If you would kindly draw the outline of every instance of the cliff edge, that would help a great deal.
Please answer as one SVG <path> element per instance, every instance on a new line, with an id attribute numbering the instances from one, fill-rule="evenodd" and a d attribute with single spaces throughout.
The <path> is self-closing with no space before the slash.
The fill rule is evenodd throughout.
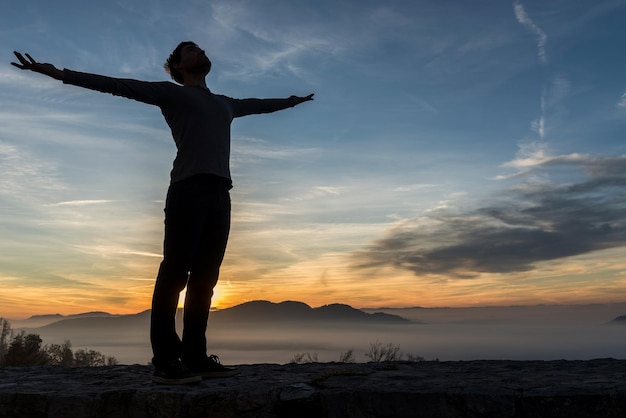
<path id="1" fill-rule="evenodd" d="M 586 361 L 485 361 L 361 363 L 353 364 L 331 363 L 289 364 L 285 365 L 261 364 L 239 366 L 241 374 L 232 378 L 208 380 L 190 386 L 164 386 L 151 383 L 152 367 L 143 365 L 124 365 L 90 368 L 66 368 L 55 366 L 40 366 L 0 369 L 0 418 L 18 417 L 137 418 L 210 417 L 360 417 L 512 417 L 516 418 L 535 417 L 626 417 L 626 360 L 599 359 Z"/>

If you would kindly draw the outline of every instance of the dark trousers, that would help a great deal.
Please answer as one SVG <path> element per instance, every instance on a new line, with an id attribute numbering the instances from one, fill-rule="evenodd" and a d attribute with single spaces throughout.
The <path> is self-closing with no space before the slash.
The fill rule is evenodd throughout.
<path id="1" fill-rule="evenodd" d="M 206 332 L 213 289 L 217 283 L 221 264 L 223 259 L 229 234 L 231 205 L 229 196 L 230 182 L 225 179 L 208 175 L 197 175 L 187 179 L 171 184 L 168 191 L 165 208 L 165 223 L 164 256 L 157 275 L 152 303 L 150 335 L 155 364 L 163 363 L 179 357 L 193 359 L 206 356 Z M 175 320 L 180 292 L 187 287 L 184 305 L 182 340 L 176 332 Z"/>

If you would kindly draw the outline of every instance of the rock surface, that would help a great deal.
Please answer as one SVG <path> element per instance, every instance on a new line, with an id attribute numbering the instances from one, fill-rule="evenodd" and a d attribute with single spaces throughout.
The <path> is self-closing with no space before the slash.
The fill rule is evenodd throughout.
<path id="1" fill-rule="evenodd" d="M 0 369 L 0 417 L 98 417 L 134 418 L 185 417 L 360 417 L 515 417 L 568 417 L 626 417 L 626 360 L 599 359 L 587 361 L 485 361 L 362 363 L 355 364 L 323 363 L 275 365 L 271 364 L 241 365 L 239 376 L 223 379 L 205 380 L 200 384 L 181 386 L 158 385 L 151 383 L 152 367 L 143 365 L 123 365 L 92 368 L 69 368 L 46 366 Z"/>

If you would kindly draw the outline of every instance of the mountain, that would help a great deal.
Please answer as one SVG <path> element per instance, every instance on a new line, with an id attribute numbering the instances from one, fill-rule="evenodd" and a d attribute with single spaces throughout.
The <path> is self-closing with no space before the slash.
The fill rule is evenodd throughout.
<path id="1" fill-rule="evenodd" d="M 38 328 L 53 323 L 65 320 L 80 318 L 93 318 L 110 317 L 117 316 L 106 312 L 98 311 L 90 312 L 70 315 L 53 314 L 41 315 L 35 315 L 23 320 L 9 320 L 13 328 Z"/>
<path id="2" fill-rule="evenodd" d="M 100 330 L 110 328 L 122 330 L 132 328 L 136 326 L 143 327 L 149 323 L 150 311 L 148 310 L 136 314 L 124 315 L 93 316 L 85 315 L 73 315 L 72 317 L 48 324 L 39 328 L 46 329 L 59 329 L 61 328 L 66 330 L 81 329 Z"/>
<path id="3" fill-rule="evenodd" d="M 302 302 L 288 301 L 277 303 L 266 301 L 252 301 L 228 308 L 211 312 L 211 326 L 218 327 L 222 324 L 226 325 L 236 323 L 319 323 L 328 322 L 394 324 L 407 324 L 412 322 L 400 316 L 383 313 L 367 313 L 343 304 L 332 304 L 314 308 Z M 56 315 L 42 316 L 48 319 L 57 319 L 53 322 L 36 327 L 24 323 L 20 328 L 38 328 L 48 330 L 94 330 L 117 329 L 121 331 L 133 329 L 137 327 L 148 327 L 150 318 L 150 309 L 136 314 L 126 315 L 97 314 L 91 313 L 67 316 Z M 182 321 L 182 309 L 177 316 L 178 321 Z"/>
<path id="4" fill-rule="evenodd" d="M 274 303 L 267 301 L 252 301 L 219 311 L 213 312 L 211 321 L 217 324 L 224 322 L 291 322 L 314 321 L 385 323 L 408 323 L 412 322 L 400 316 L 383 313 L 367 313 L 344 304 L 334 304 L 326 305 L 316 308 L 312 308 L 305 303 L 293 301 L 286 301 L 279 303 Z"/>
<path id="5" fill-rule="evenodd" d="M 90 312 L 70 315 L 65 316 L 60 314 L 44 315 L 33 315 L 26 320 L 38 321 L 45 320 L 53 320 L 68 319 L 86 317 L 108 317 L 113 315 L 106 312 L 98 311 Z"/>
<path id="6" fill-rule="evenodd" d="M 228 308 L 212 312 L 211 322 L 216 322 L 273 322 L 277 321 L 309 319 L 311 312 L 311 307 L 304 303 L 293 301 L 287 301 L 276 303 L 260 300 L 245 303 Z"/>

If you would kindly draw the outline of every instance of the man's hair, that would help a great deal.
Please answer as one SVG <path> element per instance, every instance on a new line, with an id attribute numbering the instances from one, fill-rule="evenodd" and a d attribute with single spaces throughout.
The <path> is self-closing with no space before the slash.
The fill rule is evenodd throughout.
<path id="1" fill-rule="evenodd" d="M 190 45 L 196 45 L 196 43 L 191 41 L 184 41 L 179 44 L 170 55 L 166 61 L 164 65 L 165 70 L 172 78 L 172 79 L 180 84 L 184 84 L 183 75 L 179 71 L 174 68 L 174 64 L 180 63 L 181 59 L 181 52 L 184 47 Z"/>

